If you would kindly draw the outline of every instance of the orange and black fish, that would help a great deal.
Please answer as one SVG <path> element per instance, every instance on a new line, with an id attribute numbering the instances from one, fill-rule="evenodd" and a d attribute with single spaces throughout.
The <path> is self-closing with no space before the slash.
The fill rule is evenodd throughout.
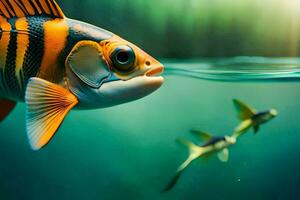
<path id="1" fill-rule="evenodd" d="M 65 16 L 55 0 L 0 0 L 0 122 L 7 116 L 18 102 L 26 101 L 26 119 L 27 133 L 32 149 L 37 150 L 46 145 L 56 132 L 66 116 L 71 109 L 92 109 L 108 107 L 139 99 L 153 92 L 163 84 L 164 79 L 157 75 L 163 72 L 163 65 L 136 46 L 110 32 L 86 23 L 67 18 Z"/>

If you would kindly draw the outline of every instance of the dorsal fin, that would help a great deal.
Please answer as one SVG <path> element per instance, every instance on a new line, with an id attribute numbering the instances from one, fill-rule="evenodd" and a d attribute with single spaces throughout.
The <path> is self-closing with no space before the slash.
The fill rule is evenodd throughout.
<path id="1" fill-rule="evenodd" d="M 58 5 L 55 0 L 0 0 L 0 15 L 5 17 L 9 19 L 10 18 L 17 17 L 19 18 L 29 16 L 43 15 L 55 18 L 63 18 L 65 17 L 62 11 Z"/>
<path id="2" fill-rule="evenodd" d="M 239 119 L 244 120 L 250 119 L 254 115 L 257 113 L 255 109 L 252 108 L 246 104 L 239 100 L 238 99 L 234 99 L 233 102 L 235 107 L 236 107 L 238 114 Z"/>
<path id="3" fill-rule="evenodd" d="M 199 130 L 198 130 L 193 129 L 189 131 L 200 139 L 205 141 L 206 142 L 212 139 L 213 139 L 213 138 L 212 134 Z"/>

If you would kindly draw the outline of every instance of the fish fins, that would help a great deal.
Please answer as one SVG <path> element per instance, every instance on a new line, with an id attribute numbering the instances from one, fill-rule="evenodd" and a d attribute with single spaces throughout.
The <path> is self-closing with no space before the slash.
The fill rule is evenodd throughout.
<path id="1" fill-rule="evenodd" d="M 62 11 L 58 4 L 57 4 L 55 0 L 0 0 L 0 15 L 3 16 L 8 19 L 16 17 L 18 18 L 30 16 L 35 16 L 39 15 L 48 16 L 54 18 L 65 18 L 65 16 Z"/>
<path id="2" fill-rule="evenodd" d="M 85 83 L 94 88 L 99 88 L 102 84 L 105 79 L 110 76 L 110 72 L 107 66 L 104 62 L 102 58 L 102 53 L 98 43 L 90 41 L 81 41 L 76 44 L 67 58 L 66 62 L 69 67 L 77 76 L 79 78 Z"/>
<path id="3" fill-rule="evenodd" d="M 186 170 L 186 169 L 194 160 L 198 158 L 199 157 L 194 155 L 196 154 L 190 154 L 188 158 L 181 164 L 177 170 L 175 175 L 171 180 L 167 186 L 162 190 L 162 192 L 166 192 L 170 190 L 175 186 L 184 170 Z"/>
<path id="4" fill-rule="evenodd" d="M 196 136 L 201 140 L 208 141 L 212 139 L 213 137 L 211 134 L 203 131 L 192 129 L 194 130 L 190 130 L 190 132 Z"/>
<path id="5" fill-rule="evenodd" d="M 9 115 L 16 105 L 16 102 L 8 100 L 1 99 L 0 102 L 0 122 L 2 121 Z"/>
<path id="6" fill-rule="evenodd" d="M 235 99 L 234 98 L 233 102 L 237 110 L 238 114 L 238 118 L 242 120 L 246 120 L 251 118 L 252 117 L 256 114 L 256 111 L 249 106 L 239 100 Z"/>
<path id="7" fill-rule="evenodd" d="M 76 97 L 72 93 L 66 89 L 60 86 L 50 82 L 44 80 L 39 78 L 31 78 L 28 83 L 25 96 L 26 105 L 26 117 L 27 135 L 29 139 L 30 144 L 33 150 L 38 150 L 47 144 L 54 135 L 60 126 L 64 119 L 68 113 L 73 107 L 77 105 L 78 101 Z"/>
<path id="8" fill-rule="evenodd" d="M 173 177 L 169 183 L 167 185 L 162 191 L 163 192 L 167 192 L 169 191 L 175 186 L 179 179 L 182 173 L 182 170 L 181 172 L 177 172 L 175 176 L 173 176 Z"/>
<path id="9" fill-rule="evenodd" d="M 259 130 L 260 126 L 259 128 L 259 125 L 256 125 L 252 128 L 254 129 L 254 133 L 257 134 Z"/>
<path id="10" fill-rule="evenodd" d="M 186 168 L 196 159 L 201 155 L 201 147 L 196 146 L 196 145 L 189 141 L 183 138 L 178 138 L 177 141 L 182 144 L 188 148 L 190 153 L 189 154 L 188 158 L 179 166 L 174 177 L 173 177 L 169 183 L 162 191 L 162 192 L 166 192 L 172 189 L 176 184 L 181 175 Z"/>
<path id="11" fill-rule="evenodd" d="M 182 138 L 178 138 L 176 141 L 181 144 L 188 148 L 190 154 L 197 154 L 201 148 L 190 141 L 186 139 Z"/>
<path id="12" fill-rule="evenodd" d="M 223 162 L 227 162 L 229 159 L 229 152 L 228 148 L 226 148 L 224 149 L 219 152 L 218 153 L 217 155 L 220 161 Z"/>

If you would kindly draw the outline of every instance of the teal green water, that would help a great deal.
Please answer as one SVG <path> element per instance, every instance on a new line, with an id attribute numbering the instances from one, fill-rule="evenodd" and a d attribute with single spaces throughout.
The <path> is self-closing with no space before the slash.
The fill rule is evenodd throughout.
<path id="1" fill-rule="evenodd" d="M 38 152 L 32 152 L 28 146 L 25 130 L 25 104 L 19 104 L 13 112 L 0 126 L 0 199 L 18 200 L 87 199 L 131 199 L 135 200 L 152 199 L 164 200 L 173 199 L 294 199 L 298 196 L 300 181 L 300 164 L 299 153 L 300 125 L 299 121 L 300 111 L 299 101 L 300 95 L 300 81 L 254 81 L 220 81 L 202 80 L 203 74 L 196 72 L 197 78 L 193 78 L 176 70 L 177 75 L 171 75 L 169 68 L 188 68 L 190 63 L 166 63 L 166 81 L 162 88 L 148 97 L 128 104 L 101 110 L 71 112 L 55 137 L 46 148 Z M 200 161 L 193 164 L 185 172 L 173 190 L 165 194 L 160 193 L 173 175 L 177 167 L 187 157 L 187 151 L 174 140 L 180 136 L 191 138 L 188 132 L 191 128 L 199 128 L 220 135 L 229 134 L 238 123 L 232 102 L 233 98 L 241 99 L 259 109 L 276 107 L 281 115 L 262 127 L 258 135 L 248 132 L 230 150 L 230 160 L 226 164 L 219 162 L 215 156 L 207 161 Z M 191 63 L 195 67 L 220 62 L 213 60 Z M 224 75 L 220 75 L 218 79 L 223 80 Z M 255 60 L 253 66 L 259 66 Z"/>

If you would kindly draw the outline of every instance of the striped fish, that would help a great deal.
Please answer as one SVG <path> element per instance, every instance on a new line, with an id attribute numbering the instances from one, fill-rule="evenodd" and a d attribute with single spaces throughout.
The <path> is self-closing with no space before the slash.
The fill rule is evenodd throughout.
<path id="1" fill-rule="evenodd" d="M 135 45 L 108 31 L 92 25 L 66 17 L 55 0 L 0 0 L 0 122 L 13 110 L 17 102 L 26 102 L 26 123 L 29 142 L 33 150 L 37 150 L 46 145 L 57 131 L 69 111 L 73 109 L 94 109 L 108 107 L 132 101 L 144 97 L 159 88 L 163 82 L 163 78 L 157 75 L 163 72 L 163 65 Z"/>

